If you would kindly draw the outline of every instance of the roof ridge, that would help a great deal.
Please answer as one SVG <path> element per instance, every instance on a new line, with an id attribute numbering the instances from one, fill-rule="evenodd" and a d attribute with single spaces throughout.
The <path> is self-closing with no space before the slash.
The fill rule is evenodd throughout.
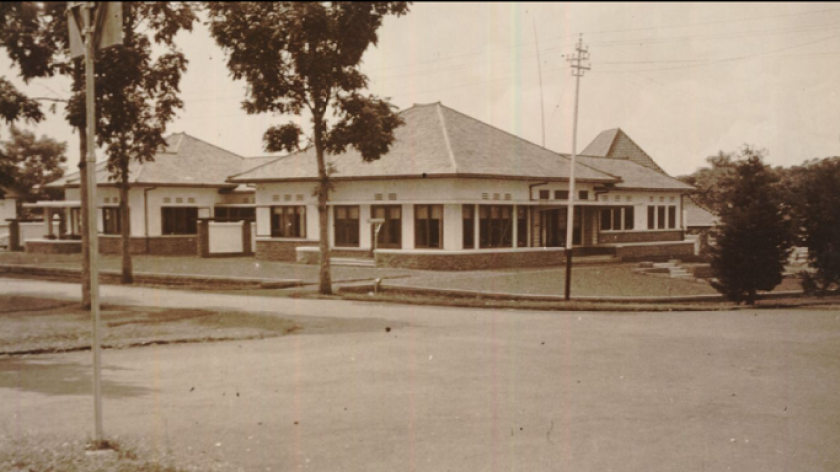
<path id="1" fill-rule="evenodd" d="M 242 172 L 228 176 L 224 181 L 230 181 L 230 180 L 258 169 L 277 162 L 295 155 L 303 153 L 307 149 L 303 149 L 283 156 L 280 156 Z"/>
<path id="2" fill-rule="evenodd" d="M 625 132 L 619 128 L 617 128 L 618 132 L 622 134 L 651 161 L 659 172 L 667 176 L 671 177 L 643 148 L 639 145 Z M 613 149 L 611 144 L 610 151 Z"/>
<path id="3" fill-rule="evenodd" d="M 617 184 L 624 181 L 622 177 L 609 173 L 603 170 L 575 160 L 575 165 L 581 165 L 588 168 L 604 174 L 614 178 L 618 180 Z M 566 155 L 558 153 L 559 156 L 564 158 L 571 163 L 571 158 Z M 577 155 L 574 157 L 590 157 L 585 155 Z"/>
<path id="4" fill-rule="evenodd" d="M 445 145 L 447 149 L 451 163 L 453 167 L 453 171 L 456 173 L 458 172 L 458 168 L 456 159 L 453 152 L 450 140 L 446 122 L 445 118 L 442 111 L 442 105 L 439 101 L 436 108 L 438 116 L 440 121 L 442 133 L 444 138 Z"/>
<path id="5" fill-rule="evenodd" d="M 241 159 L 246 159 L 242 155 L 221 147 L 215 144 L 209 142 L 197 137 L 191 135 L 185 132 L 181 132 L 173 134 L 180 134 L 193 140 L 198 141 L 209 146 L 222 151 L 226 153 L 230 154 Z M 179 147 L 180 149 L 180 142 Z"/>

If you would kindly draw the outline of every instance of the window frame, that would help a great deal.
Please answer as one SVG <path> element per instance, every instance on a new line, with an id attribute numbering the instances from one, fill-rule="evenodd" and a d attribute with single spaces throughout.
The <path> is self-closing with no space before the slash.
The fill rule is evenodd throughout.
<path id="1" fill-rule="evenodd" d="M 161 234 L 164 236 L 196 236 L 198 233 L 198 206 L 161 206 Z M 195 218 L 190 218 L 190 215 L 183 215 L 183 218 L 175 218 L 175 228 L 168 228 L 171 224 L 167 218 L 167 212 L 189 212 L 194 210 Z"/>
<path id="2" fill-rule="evenodd" d="M 349 248 L 360 247 L 360 205 L 335 205 L 333 208 L 333 237 L 335 247 Z M 351 211 L 355 209 L 357 217 L 355 219 L 349 218 L 338 219 L 339 211 L 343 209 L 349 215 Z M 345 237 L 349 237 L 349 241 L 345 240 Z M 343 238 L 338 238 L 340 233 Z M 341 228 L 341 234 L 339 231 Z"/>
<path id="3" fill-rule="evenodd" d="M 635 231 L 635 207 L 630 205 L 606 207 L 600 209 L 599 220 L 599 232 L 622 232 Z"/>
<path id="4" fill-rule="evenodd" d="M 469 204 L 471 205 L 463 204 L 461 213 L 462 223 L 462 245 L 463 249 L 475 249 L 476 245 L 476 234 L 475 227 L 477 210 L 475 205 Z"/>
<path id="5" fill-rule="evenodd" d="M 478 220 L 479 218 L 479 249 L 487 249 L 513 248 L 513 217 L 514 219 L 513 205 L 479 205 Z M 484 209 L 489 218 L 483 218 Z M 506 208 L 508 217 L 505 220 L 504 216 Z M 494 218 L 494 208 L 496 215 Z"/>
<path id="6" fill-rule="evenodd" d="M 270 207 L 270 233 L 272 238 L 299 239 L 306 239 L 307 230 L 307 214 L 305 205 L 275 205 Z M 291 231 L 281 231 L 281 229 L 291 227 Z M 282 213 L 279 215 L 276 211 L 282 208 Z"/>
<path id="7" fill-rule="evenodd" d="M 121 235 L 121 208 L 118 206 L 101 206 L 102 229 L 101 234 L 106 235 Z M 110 213 L 112 214 L 112 218 L 105 216 Z"/>
<path id="8" fill-rule="evenodd" d="M 376 209 L 384 209 L 385 221 L 382 226 L 378 235 L 376 234 L 375 225 L 372 225 L 372 242 L 374 237 L 377 237 L 376 248 L 385 248 L 398 249 L 402 248 L 402 222 L 403 210 L 402 205 L 371 205 L 370 211 L 371 213 L 371 218 L 379 218 L 376 214 Z M 382 237 L 392 237 L 396 232 L 396 242 L 392 241 L 383 242 L 378 239 Z M 391 218 L 391 209 L 397 209 L 399 213 L 399 218 Z"/>
<path id="9" fill-rule="evenodd" d="M 441 204 L 418 204 L 414 206 L 414 220 L 415 248 L 426 249 L 443 249 L 444 243 L 444 206 Z M 437 236 L 437 246 L 432 246 L 432 235 L 434 234 L 432 221 L 438 221 Z M 420 218 L 420 208 L 426 209 L 427 218 Z M 421 226 L 425 235 L 426 244 L 421 244 Z M 436 219 L 432 217 L 435 209 L 439 209 L 439 218 Z M 420 224 L 422 220 L 427 222 L 423 225 Z"/>

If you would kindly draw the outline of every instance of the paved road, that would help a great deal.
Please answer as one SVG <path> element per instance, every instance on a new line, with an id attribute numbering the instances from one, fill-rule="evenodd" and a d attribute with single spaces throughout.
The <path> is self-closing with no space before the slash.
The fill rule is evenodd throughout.
<path id="1" fill-rule="evenodd" d="M 638 314 L 564 313 L 439 308 L 250 297 L 111 286 L 102 287 L 106 303 L 246 309 L 291 315 L 389 319 L 406 324 L 391 331 L 295 336 L 258 341 L 154 347 L 104 352 L 107 433 L 146 437 L 177 452 L 208 454 L 250 470 L 387 471 L 565 470 L 584 471 L 840 471 L 840 312 L 832 310 Z M 90 353 L 0 359 L 0 424 L 6 433 L 46 431 L 79 435 L 91 431 Z M 0 292 L 77 298 L 78 286 L 71 284 L 0 279 Z"/>

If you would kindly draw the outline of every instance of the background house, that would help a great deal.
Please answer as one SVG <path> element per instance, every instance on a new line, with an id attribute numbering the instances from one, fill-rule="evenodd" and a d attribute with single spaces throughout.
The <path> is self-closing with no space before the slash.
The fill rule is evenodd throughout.
<path id="1" fill-rule="evenodd" d="M 374 246 L 373 218 L 385 220 L 376 239 L 376 265 L 436 269 L 454 269 L 561 264 L 564 260 L 570 161 L 566 155 L 558 154 L 439 104 L 417 105 L 400 113 L 406 124 L 397 129 L 391 150 L 377 162 L 365 163 L 355 150 L 329 157 L 334 188 L 329 197 L 329 243 L 334 255 L 368 258 Z M 693 253 L 692 244 L 684 240 L 682 196 L 694 188 L 663 173 L 653 161 L 610 154 L 608 145 L 606 156 L 581 157 L 575 170 L 577 211 L 574 216 L 574 244 L 583 248 L 582 253 L 612 254 L 624 258 L 667 257 Z M 233 183 L 255 185 L 257 206 L 256 251 L 257 258 L 314 262 L 318 259 L 318 232 L 317 203 L 313 194 L 317 173 L 313 148 L 280 158 L 228 179 Z M 623 133 L 613 133 L 622 139 L 631 142 Z"/>
<path id="2" fill-rule="evenodd" d="M 227 182 L 227 177 L 261 162 L 244 158 L 181 132 L 168 136 L 164 147 L 156 154 L 153 161 L 141 163 L 132 162 L 130 168 L 129 202 L 131 218 L 131 252 L 137 254 L 182 255 L 196 255 L 198 248 L 199 220 L 216 218 L 230 222 L 254 221 L 254 189 Z M 30 238 L 24 243 L 28 251 L 73 252 L 81 249 L 78 242 L 80 231 L 80 174 L 75 172 L 47 186 L 64 190 L 64 200 L 38 202 L 30 206 L 44 209 L 46 217 L 38 238 Z M 105 162 L 97 163 L 97 203 L 101 253 L 118 253 L 121 246 L 120 234 L 119 189 L 108 173 Z"/>

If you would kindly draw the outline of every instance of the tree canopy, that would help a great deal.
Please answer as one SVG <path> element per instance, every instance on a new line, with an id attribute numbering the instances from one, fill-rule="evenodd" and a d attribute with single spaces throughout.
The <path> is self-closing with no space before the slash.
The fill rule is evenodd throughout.
<path id="1" fill-rule="evenodd" d="M 43 186 L 48 183 L 63 176 L 64 172 L 62 166 L 66 161 L 66 144 L 45 136 L 39 138 L 32 132 L 12 126 L 10 130 L 10 139 L 0 143 L 0 166 L 3 170 L 3 175 L 10 177 L 10 182 L 3 185 L 16 189 L 27 201 L 43 196 Z"/>
<path id="2" fill-rule="evenodd" d="M 361 70 L 362 57 L 367 49 L 378 42 L 377 31 L 387 15 L 400 16 L 408 12 L 409 2 L 207 2 L 211 34 L 228 55 L 227 65 L 234 79 L 247 81 L 249 88 L 243 107 L 249 114 L 270 113 L 281 115 L 310 115 L 313 133 L 302 147 L 304 129 L 292 121 L 269 128 L 263 137 L 267 151 L 295 151 L 309 145 L 315 147 L 319 178 L 318 189 L 321 260 L 321 293 L 331 293 L 329 258 L 327 206 L 330 170 L 323 155 L 340 153 L 351 147 L 357 149 L 365 161 L 373 161 L 387 153 L 392 143 L 394 130 L 403 122 L 386 99 L 362 92 L 368 85 L 368 78 Z M 330 111 L 334 122 L 331 126 L 326 117 Z"/>

